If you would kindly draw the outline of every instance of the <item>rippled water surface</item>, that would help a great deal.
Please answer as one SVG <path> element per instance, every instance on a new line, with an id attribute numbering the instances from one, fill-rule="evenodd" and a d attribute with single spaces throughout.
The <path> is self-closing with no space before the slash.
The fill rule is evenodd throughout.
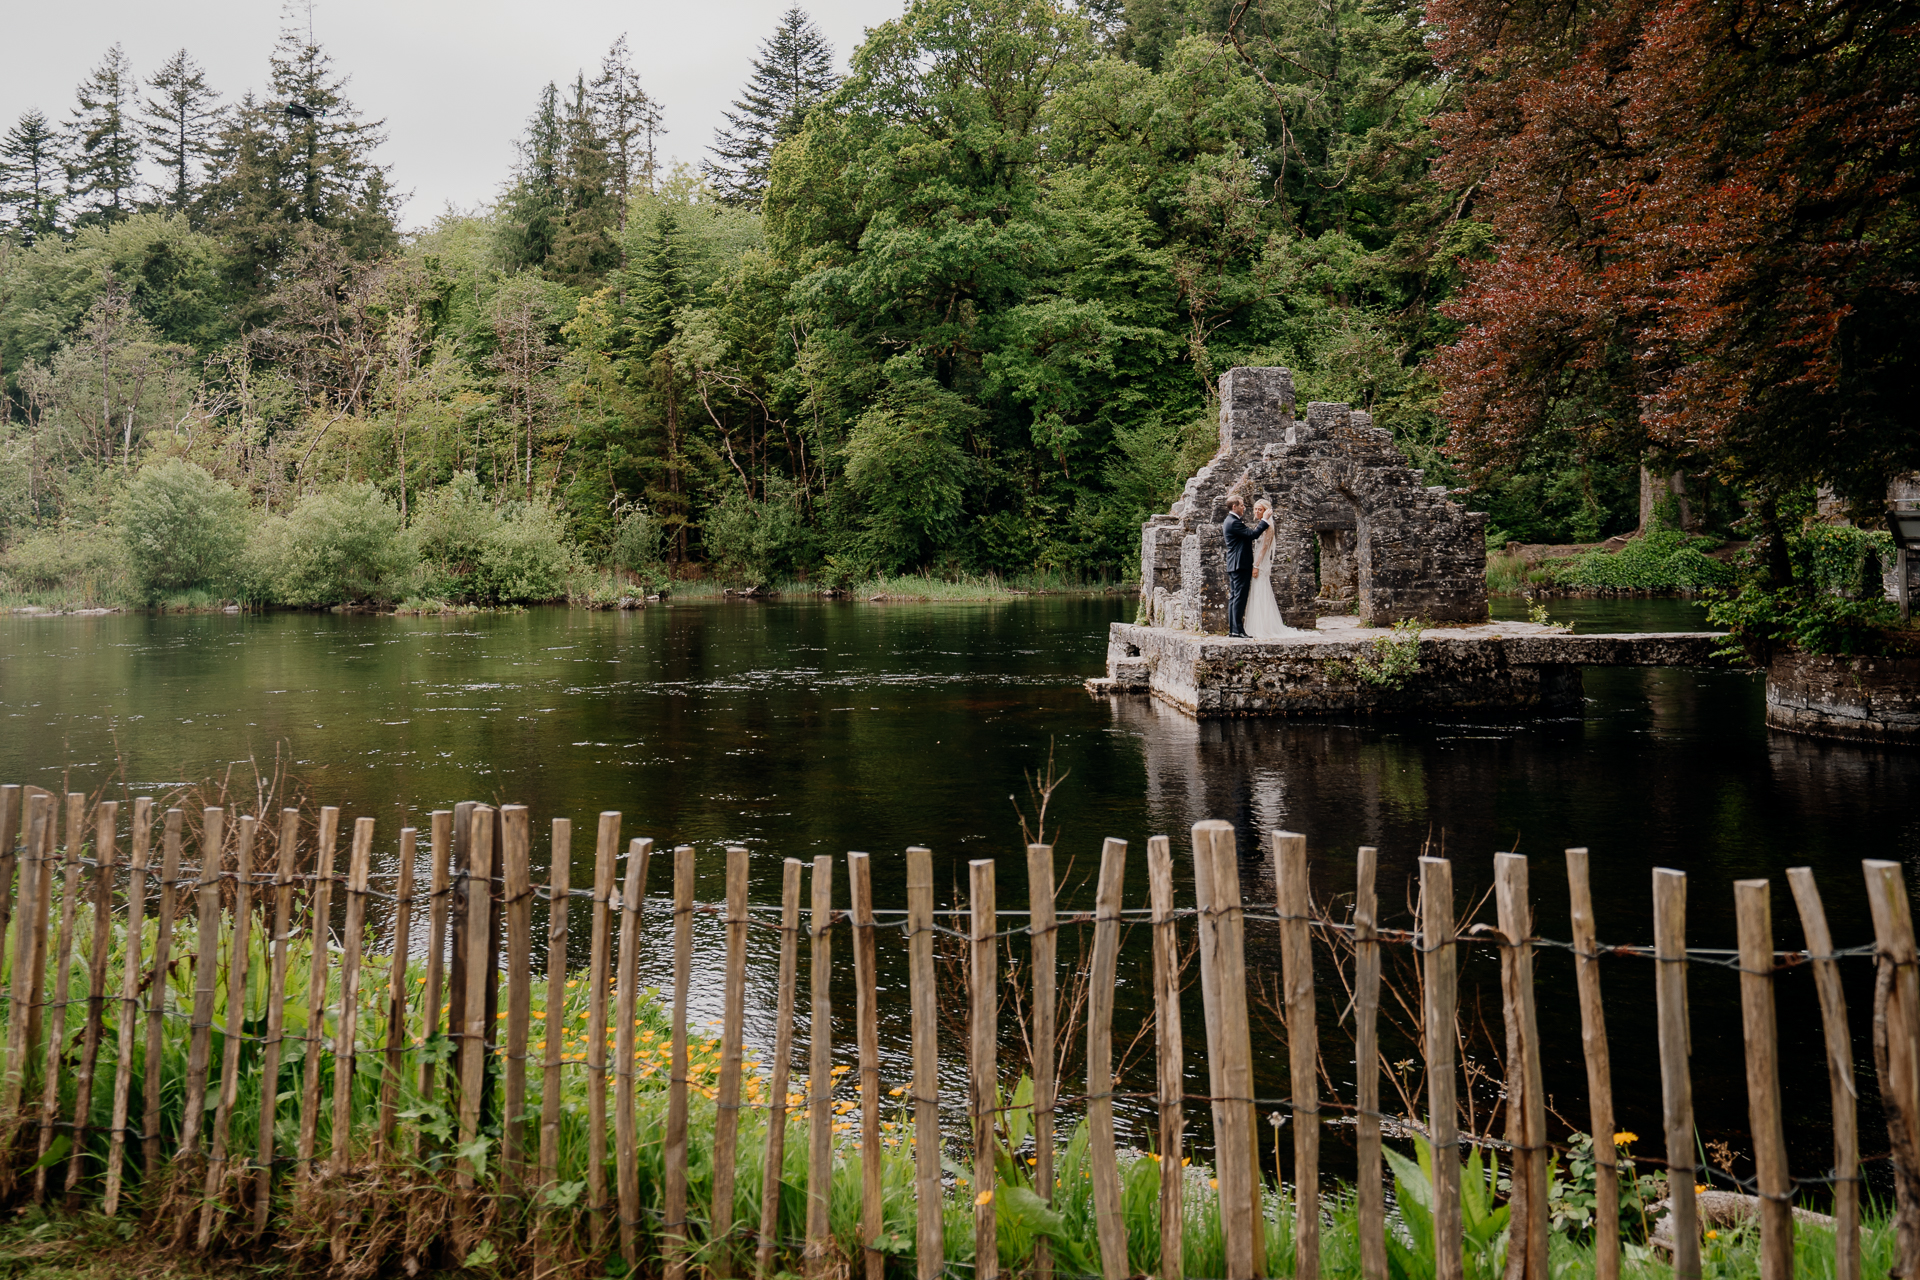
<path id="1" fill-rule="evenodd" d="M 1920 860 L 1920 754 L 1820 744 L 1767 731 L 1757 677 L 1727 670 L 1590 669 L 1581 716 L 1370 722 L 1193 721 L 1145 699 L 1092 701 L 1079 682 L 1102 668 L 1107 623 L 1132 616 L 1129 597 L 1054 597 L 958 606 L 792 602 L 677 605 L 626 614 L 555 610 L 437 619 L 302 614 L 0 619 L 0 780 L 91 790 L 118 776 L 135 795 L 281 754 L 314 798 L 378 819 L 385 850 L 399 827 L 464 798 L 529 804 L 539 833 L 555 815 L 575 820 L 574 884 L 589 875 L 594 812 L 621 810 L 626 833 L 699 850 L 702 898 L 718 897 L 724 844 L 752 849 L 755 901 L 777 900 L 780 858 L 872 850 L 879 902 L 904 903 L 899 852 L 912 843 L 933 847 L 942 896 L 964 883 L 966 859 L 998 856 L 1002 906 L 1024 906 L 1024 861 L 1012 796 L 1052 748 L 1067 778 L 1048 813 L 1069 905 L 1086 905 L 1102 836 L 1129 839 L 1128 905 L 1145 905 L 1144 837 L 1172 834 L 1181 895 L 1190 902 L 1188 825 L 1215 816 L 1239 826 L 1248 896 L 1271 903 L 1272 881 L 1260 834 L 1278 826 L 1308 834 L 1316 897 L 1340 909 L 1358 844 L 1380 846 L 1382 910 L 1394 925 L 1410 923 L 1408 886 L 1422 848 L 1452 856 L 1462 911 L 1490 887 L 1492 850 L 1530 853 L 1539 934 L 1567 937 L 1563 847 L 1590 846 L 1602 940 L 1649 941 L 1651 867 L 1691 872 L 1690 939 L 1697 946 L 1733 945 L 1732 879 L 1772 876 L 1779 945 L 1802 944 L 1782 870 L 1813 865 L 1841 944 L 1870 939 L 1859 859 Z M 1702 1130 L 1744 1143 L 1745 1105 L 1735 976 L 1693 969 L 1694 1064 Z M 1649 1137 L 1659 1132 L 1650 961 L 1612 958 L 1604 970 L 1622 1124 Z M 1795 1170 L 1823 1168 L 1827 1098 L 1811 982 L 1797 969 L 1779 979 L 1784 1065 Z M 1549 1091 L 1568 1120 L 1584 1120 L 1585 1092 L 1569 958 L 1550 950 L 1537 963 Z M 1683 602 L 1571 602 L 1554 609 L 1586 630 L 1700 629 L 1699 610 Z M 1322 972 L 1323 1047 L 1336 1088 L 1351 1097 L 1343 997 L 1330 963 Z M 1147 983 L 1147 938 L 1136 930 L 1123 952 L 1119 1044 L 1131 1040 Z M 883 941 L 883 1029 L 896 1067 L 906 1034 L 900 943 Z M 1284 1052 L 1275 1018 L 1258 1012 L 1263 1096 L 1285 1095 Z M 1859 1070 L 1870 1078 L 1870 967 L 1849 969 Z M 769 1032 L 771 936 L 755 939 L 755 1032 Z M 1478 952 L 1464 976 L 1498 1030 L 1496 971 Z M 1254 976 L 1270 984 L 1278 963 L 1266 926 L 1250 936 Z M 695 992 L 703 1016 L 717 1013 L 717 979 L 703 964 Z M 1198 1093 L 1204 1090 L 1196 991 L 1188 1032 Z M 667 960 L 655 941 L 649 980 L 666 981 Z"/>

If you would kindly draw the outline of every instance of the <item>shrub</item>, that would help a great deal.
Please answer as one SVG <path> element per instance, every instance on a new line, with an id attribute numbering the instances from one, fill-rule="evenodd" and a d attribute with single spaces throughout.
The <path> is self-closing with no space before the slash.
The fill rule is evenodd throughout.
<path id="1" fill-rule="evenodd" d="M 460 472 L 448 483 L 423 497 L 412 532 L 419 554 L 433 567 L 429 594 L 503 602 L 534 602 L 566 597 L 569 577 L 581 567 L 578 553 L 568 539 L 560 515 L 547 505 L 513 501 L 495 506 L 473 472 Z"/>
<path id="2" fill-rule="evenodd" d="M 643 576 L 653 576 L 662 561 L 665 542 L 665 531 L 659 521 L 645 508 L 633 504 L 624 508 L 619 517 L 611 549 L 612 566 Z"/>
<path id="3" fill-rule="evenodd" d="M 483 543 L 476 578 L 484 596 L 502 602 L 531 602 L 555 600 L 566 596 L 569 577 L 581 567 L 578 553 L 567 539 L 562 518 L 548 505 L 515 502 L 503 507 Z"/>
<path id="4" fill-rule="evenodd" d="M 784 477 L 769 477 L 764 500 L 756 501 L 740 490 L 729 493 L 709 514 L 704 529 L 704 541 L 722 577 L 728 581 L 757 586 L 768 583 L 791 562 L 805 535 L 795 489 Z"/>
<path id="5" fill-rule="evenodd" d="M 196 465 L 176 458 L 143 468 L 118 503 L 117 516 L 136 589 L 150 599 L 166 591 L 200 587 L 216 591 L 231 582 L 245 546 L 247 531 L 247 500 L 238 490 Z"/>
<path id="6" fill-rule="evenodd" d="M 12 544 L 0 557 L 0 582 L 8 592 L 23 594 L 60 593 L 73 601 L 91 604 L 118 596 L 125 588 L 126 553 L 124 545 L 111 529 L 92 526 L 64 526 L 38 529 Z"/>
<path id="7" fill-rule="evenodd" d="M 302 498 L 286 517 L 263 520 L 248 552 L 247 579 L 252 592 L 264 598 L 291 605 L 325 605 L 390 599 L 397 580 L 414 559 L 396 506 L 370 482 L 339 485 Z"/>
<path id="8" fill-rule="evenodd" d="M 1715 545 L 1712 539 L 1691 537 L 1681 531 L 1655 526 L 1617 552 L 1590 551 L 1567 562 L 1554 574 L 1559 585 L 1582 588 L 1636 591 L 1698 591 L 1731 583 L 1734 577 L 1733 569 L 1704 555 L 1702 549 Z"/>

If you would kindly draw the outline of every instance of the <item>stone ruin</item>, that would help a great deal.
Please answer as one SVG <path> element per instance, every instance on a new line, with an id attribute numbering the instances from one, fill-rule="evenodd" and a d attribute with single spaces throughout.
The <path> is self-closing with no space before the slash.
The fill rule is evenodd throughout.
<path id="1" fill-rule="evenodd" d="M 1263 496 L 1275 506 L 1274 590 L 1283 618 L 1292 627 L 1313 628 L 1320 614 L 1356 612 L 1364 625 L 1382 626 L 1409 619 L 1449 622 L 1482 622 L 1488 615 L 1484 533 L 1487 516 L 1449 500 L 1445 486 L 1428 486 L 1371 416 L 1342 404 L 1311 403 L 1303 421 L 1295 418 L 1292 376 L 1286 368 L 1239 368 L 1221 375 L 1220 450 L 1191 480 L 1169 513 L 1153 515 L 1143 526 L 1141 590 L 1147 626 L 1220 634 L 1227 631 L 1227 589 L 1221 532 L 1230 494 L 1244 498 L 1250 519 L 1253 504 Z"/>

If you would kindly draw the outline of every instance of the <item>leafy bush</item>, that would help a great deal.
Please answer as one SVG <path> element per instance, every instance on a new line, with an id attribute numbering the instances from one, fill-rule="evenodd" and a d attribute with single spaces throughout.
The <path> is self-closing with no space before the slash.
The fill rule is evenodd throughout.
<path id="1" fill-rule="evenodd" d="M 1894 564 L 1895 552 L 1889 533 L 1814 523 L 1785 536 L 1787 558 L 1795 580 L 1791 586 L 1769 588 L 1756 581 L 1709 594 L 1708 620 L 1732 632 L 1731 650 L 1762 662 L 1770 645 L 1785 645 L 1807 653 L 1845 656 L 1920 652 L 1920 633 L 1898 631 L 1898 606 L 1884 598 L 1880 567 Z"/>
<path id="2" fill-rule="evenodd" d="M 515 502 L 502 506 L 481 547 L 476 583 L 485 597 L 499 602 L 531 602 L 548 601 L 566 597 L 569 577 L 581 567 L 577 551 L 567 539 L 562 517 L 547 505 Z"/>
<path id="3" fill-rule="evenodd" d="M 243 551 L 247 534 L 247 500 L 238 490 L 196 465 L 176 458 L 143 468 L 118 503 L 119 524 L 136 589 L 150 599 L 164 591 L 201 587 L 217 590 L 230 583 Z"/>
<path id="4" fill-rule="evenodd" d="M 0 557 L 0 588 L 20 595 L 60 593 L 74 602 L 91 604 L 106 599 L 120 598 L 125 588 L 126 556 L 124 544 L 109 528 L 90 526 L 64 526 L 38 529 L 8 547 Z"/>
<path id="5" fill-rule="evenodd" d="M 628 505 L 621 511 L 611 547 L 611 561 L 614 567 L 644 575 L 653 573 L 662 561 L 665 544 L 665 530 L 649 510 L 637 505 Z"/>
<path id="6" fill-rule="evenodd" d="M 806 534 L 795 488 L 784 477 L 774 476 L 769 478 L 764 499 L 757 502 L 741 491 L 730 492 L 712 511 L 705 524 L 704 541 L 725 580 L 757 586 L 773 581 L 779 571 L 790 565 Z"/>
<path id="7" fill-rule="evenodd" d="M 259 526 L 247 556 L 246 577 L 253 594 L 275 602 L 293 605 L 327 605 L 392 599 L 399 577 L 415 559 L 396 506 L 370 482 L 339 485 L 302 498 L 285 517 L 268 518 Z"/>
<path id="8" fill-rule="evenodd" d="M 569 578 L 581 568 L 579 554 L 568 539 L 560 516 L 550 506 L 516 501 L 495 505 L 473 472 L 460 472 L 448 483 L 424 496 L 413 524 L 414 544 L 431 570 L 422 591 L 426 595 L 495 602 L 540 602 L 566 597 Z"/>
<path id="9" fill-rule="evenodd" d="M 1564 586 L 1592 589 L 1643 591 L 1698 591 L 1731 583 L 1734 577 L 1733 569 L 1706 556 L 1703 551 L 1715 545 L 1712 539 L 1693 537 L 1677 530 L 1655 526 L 1617 552 L 1591 551 L 1572 559 L 1556 570 L 1556 581 Z"/>

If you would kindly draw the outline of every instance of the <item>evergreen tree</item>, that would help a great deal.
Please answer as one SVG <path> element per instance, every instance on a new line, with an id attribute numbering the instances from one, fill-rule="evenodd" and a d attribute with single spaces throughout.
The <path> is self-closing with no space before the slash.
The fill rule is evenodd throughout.
<path id="1" fill-rule="evenodd" d="M 159 206 L 184 216 L 195 202 L 203 165 L 212 152 L 215 130 L 224 112 L 217 104 L 218 94 L 207 85 L 204 71 L 182 47 L 166 61 L 147 83 L 156 92 L 145 101 L 139 123 L 149 156 L 164 175 L 153 191 Z"/>
<path id="2" fill-rule="evenodd" d="M 809 110 L 834 90 L 839 80 L 832 70 L 832 49 L 805 11 L 796 6 L 788 10 L 752 62 L 754 72 L 742 96 L 726 114 L 728 127 L 719 131 L 711 150 L 715 158 L 703 162 L 703 170 L 723 200 L 757 208 L 765 192 L 772 153 L 776 145 L 798 133 Z"/>
<path id="3" fill-rule="evenodd" d="M 228 241 L 237 282 L 252 292 L 269 288 L 275 268 L 293 249 L 302 225 L 326 229 L 357 257 L 390 249 L 396 241 L 393 217 L 396 198 L 388 184 L 388 168 L 375 163 L 371 154 L 384 140 L 383 121 L 365 121 L 344 93 L 347 78 L 334 72 L 331 59 L 306 30 L 286 24 L 270 58 L 270 95 L 265 102 L 247 94 L 225 118 L 210 157 L 204 202 L 209 226 Z"/>
<path id="4" fill-rule="evenodd" d="M 560 162 L 556 178 L 564 222 L 544 265 L 548 277 L 577 288 L 595 283 L 619 265 L 619 251 L 611 232 L 618 219 L 614 189 L 614 162 L 607 139 L 600 133 L 599 118 L 583 73 L 578 76 L 559 122 Z"/>
<path id="5" fill-rule="evenodd" d="M 657 136 L 664 133 L 659 107 L 642 88 L 637 72 L 632 68 L 625 34 L 616 40 L 603 59 L 600 72 L 589 88 L 597 126 L 611 164 L 611 194 L 617 202 L 617 226 L 624 232 L 629 203 L 635 190 L 651 192 L 654 186 Z"/>
<path id="6" fill-rule="evenodd" d="M 59 180 L 64 173 L 61 137 L 42 112 L 31 109 L 23 114 L 0 142 L 0 210 L 4 210 L 4 227 L 18 234 L 23 243 L 30 245 L 42 237 L 57 234 L 63 197 Z"/>
<path id="7" fill-rule="evenodd" d="M 127 110 L 138 84 L 123 50 L 116 43 L 78 88 L 70 131 L 73 145 L 68 159 L 68 197 L 79 205 L 78 225 L 111 224 L 133 213 L 139 149 L 135 125 Z"/>
<path id="8" fill-rule="evenodd" d="M 563 216 L 559 182 L 561 139 L 557 86 L 549 81 L 534 114 L 529 118 L 526 136 L 515 144 L 519 157 L 513 179 L 502 197 L 499 222 L 499 248 L 511 269 L 543 267 L 559 235 Z"/>

